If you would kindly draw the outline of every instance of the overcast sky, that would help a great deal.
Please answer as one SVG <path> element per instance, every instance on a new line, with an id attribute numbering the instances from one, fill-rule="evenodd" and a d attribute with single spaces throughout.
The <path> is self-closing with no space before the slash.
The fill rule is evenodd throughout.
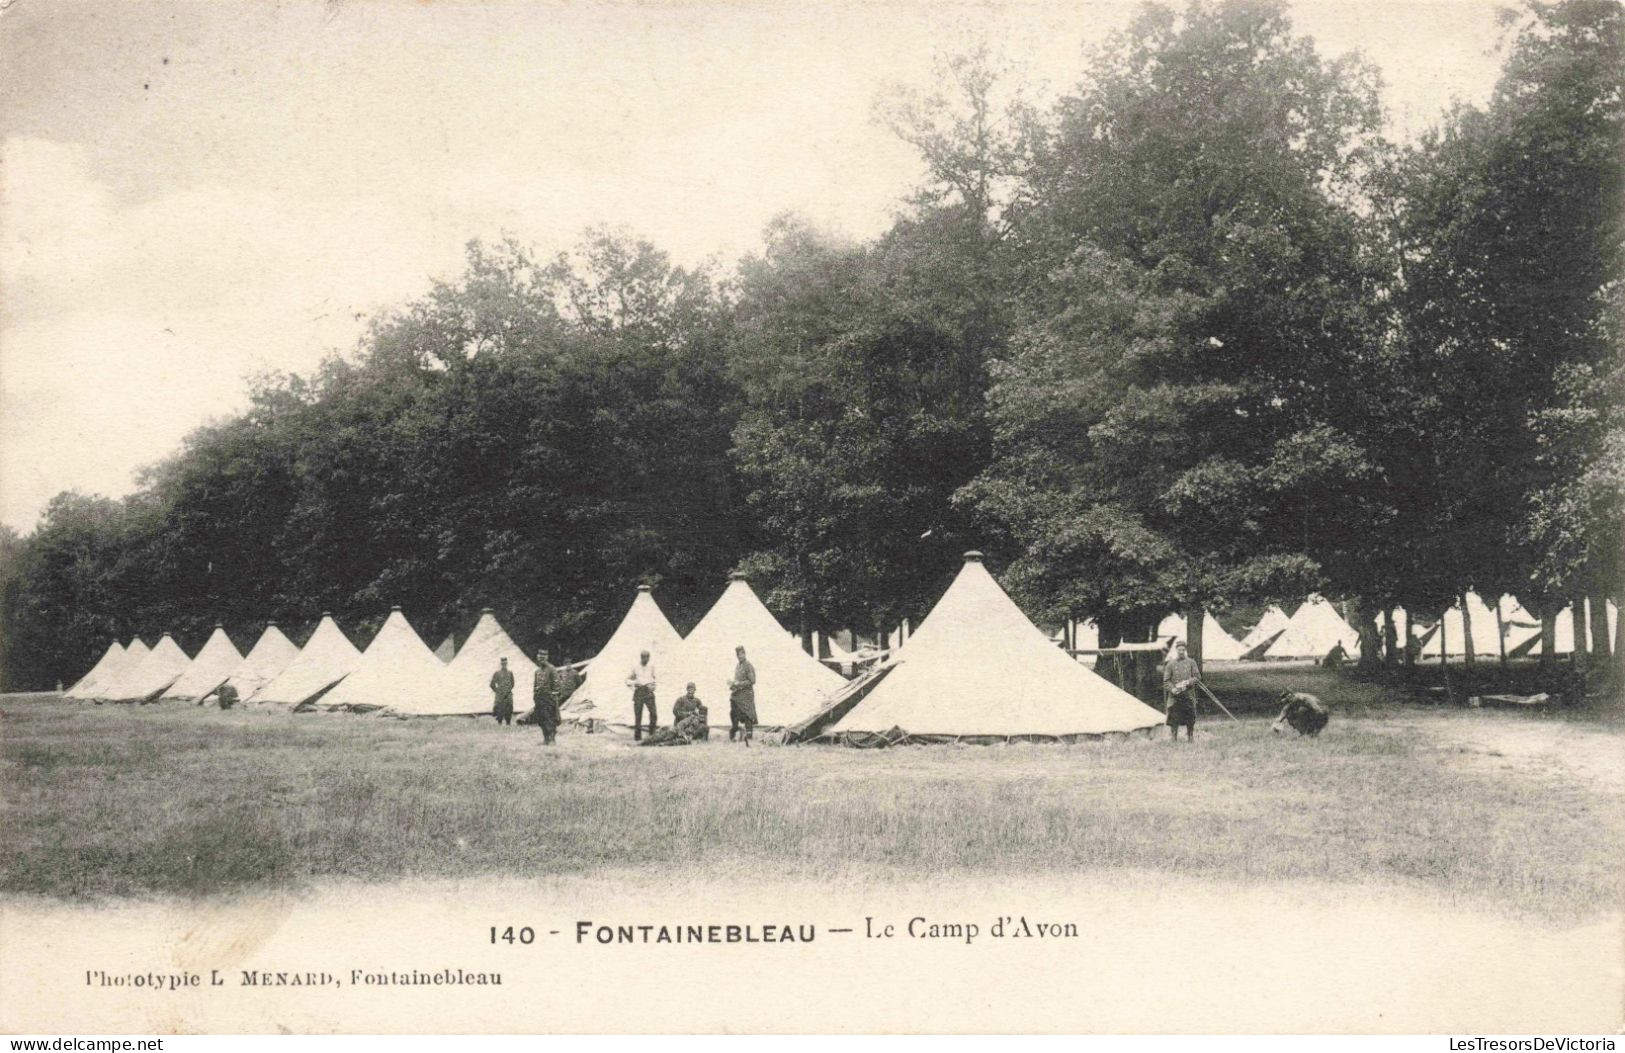
<path id="1" fill-rule="evenodd" d="M 605 222 L 643 234 L 687 264 L 715 256 L 726 263 L 755 248 L 766 221 L 786 209 L 857 238 L 878 234 L 921 171 L 916 157 L 872 121 L 873 101 L 889 80 L 927 87 L 934 57 L 983 37 L 1050 94 L 1075 82 L 1082 49 L 1127 22 L 1133 7 L 1121 4 L 689 3 L 223 2 L 13 0 L 0 14 L 0 346 L 0 521 L 25 532 L 58 490 L 128 494 L 138 467 L 164 457 L 199 423 L 243 408 L 246 376 L 265 369 L 310 370 L 328 350 L 353 348 L 366 316 L 421 294 L 431 276 L 455 277 L 467 239 L 510 234 L 546 253 L 570 246 L 586 226 Z M 1329 56 L 1359 49 L 1383 71 L 1391 123 L 1403 135 L 1431 124 L 1454 98 L 1482 102 L 1499 70 L 1493 3 L 1385 3 L 1299 3 L 1293 20 Z"/>

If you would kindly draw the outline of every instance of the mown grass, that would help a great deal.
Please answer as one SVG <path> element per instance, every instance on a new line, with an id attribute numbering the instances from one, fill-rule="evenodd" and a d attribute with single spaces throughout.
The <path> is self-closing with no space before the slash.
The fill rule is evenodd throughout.
<path id="1" fill-rule="evenodd" d="M 558 749 L 545 751 L 536 732 L 464 720 L 405 722 L 369 717 L 7 700 L 0 734 L 0 890 L 68 897 L 217 893 L 247 886 L 297 886 L 320 878 L 583 874 L 611 867 L 823 878 L 867 873 L 919 878 L 948 871 L 1068 873 L 1127 868 L 1256 880 L 1312 879 L 1418 885 L 1551 915 L 1577 917 L 1618 903 L 1623 803 L 1610 787 L 1546 772 L 1456 763 L 1450 751 L 1385 727 L 1408 711 L 1386 703 L 1381 685 L 1350 684 L 1300 670 L 1237 674 L 1224 694 L 1256 711 L 1285 678 L 1340 693 L 1338 718 L 1319 741 L 1269 735 L 1267 719 L 1205 720 L 1194 746 L 1141 738 L 1070 746 L 947 746 L 864 752 L 835 747 L 631 749 L 619 738 L 565 734 Z"/>

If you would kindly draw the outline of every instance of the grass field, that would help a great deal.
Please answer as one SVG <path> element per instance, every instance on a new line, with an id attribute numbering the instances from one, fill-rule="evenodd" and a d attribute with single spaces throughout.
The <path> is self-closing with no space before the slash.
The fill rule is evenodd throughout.
<path id="1" fill-rule="evenodd" d="M 742 748 L 722 743 L 679 749 L 632 749 L 626 737 L 568 732 L 548 751 L 533 728 L 499 728 L 484 720 L 401 721 L 368 716 L 166 706 L 97 706 L 45 696 L 9 697 L 0 706 L 1 892 L 84 898 L 303 886 L 322 879 L 577 875 L 612 869 L 824 880 L 849 875 L 916 879 L 944 872 L 1053 875 L 1116 869 L 1263 881 L 1302 879 L 1409 886 L 1559 919 L 1581 919 L 1618 905 L 1625 832 L 1625 731 L 1594 714 L 1529 714 L 1398 705 L 1394 689 L 1347 680 L 1304 667 L 1214 672 L 1212 683 L 1244 713 L 1240 724 L 1206 713 L 1193 746 L 1143 737 L 1073 746 L 944 746 L 865 751 L 823 746 Z M 1335 704 L 1333 724 L 1318 741 L 1270 735 L 1264 707 L 1285 685 L 1313 689 Z"/>

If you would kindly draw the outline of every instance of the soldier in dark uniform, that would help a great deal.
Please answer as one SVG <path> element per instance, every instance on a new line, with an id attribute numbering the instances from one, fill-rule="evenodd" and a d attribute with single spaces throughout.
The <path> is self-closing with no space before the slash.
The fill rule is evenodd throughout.
<path id="1" fill-rule="evenodd" d="M 684 745 L 707 740 L 709 735 L 708 710 L 695 694 L 695 683 L 687 684 L 687 692 L 675 702 L 673 709 L 673 723 L 671 727 L 660 731 L 638 744 L 644 746 Z"/>
<path id="2" fill-rule="evenodd" d="M 730 694 L 730 742 L 739 737 L 749 746 L 753 728 L 757 721 L 754 692 L 756 673 L 751 663 L 747 660 L 745 648 L 741 645 L 736 647 L 737 664 L 729 684 Z"/>
<path id="3" fill-rule="evenodd" d="M 221 710 L 228 710 L 234 707 L 239 700 L 239 694 L 235 688 L 229 684 L 224 684 L 218 689 L 217 696 L 218 705 Z M 201 699 L 199 705 L 203 704 Z"/>
<path id="4" fill-rule="evenodd" d="M 1170 726 L 1172 734 L 1171 741 L 1177 741 L 1179 727 L 1185 726 L 1187 741 L 1193 739 L 1196 710 L 1195 689 L 1200 680 L 1200 669 L 1195 661 L 1187 657 L 1187 648 L 1184 640 L 1176 643 L 1176 656 L 1167 662 L 1163 670 L 1163 684 L 1166 697 L 1166 723 Z"/>
<path id="5" fill-rule="evenodd" d="M 544 745 L 553 745 L 560 720 L 559 704 L 560 700 L 561 677 L 559 671 L 550 663 L 548 650 L 542 649 L 537 654 L 537 668 L 533 681 L 533 718 L 544 734 Z"/>
<path id="6" fill-rule="evenodd" d="M 515 684 L 515 678 L 505 657 L 500 660 L 500 667 L 493 675 L 490 682 L 490 687 L 494 694 L 493 715 L 498 724 L 512 725 L 514 706 L 513 692 Z"/>

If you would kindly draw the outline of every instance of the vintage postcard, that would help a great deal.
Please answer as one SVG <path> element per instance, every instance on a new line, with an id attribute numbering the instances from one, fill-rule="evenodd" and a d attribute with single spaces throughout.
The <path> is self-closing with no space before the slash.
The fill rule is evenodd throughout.
<path id="1" fill-rule="evenodd" d="M 1625 596 L 1625 8 L 1603 0 L 1140 0 L 1004 2 L 8 0 L 0 5 L 0 776 L 0 1029 L 13 1035 L 679 1033 L 1615 1034 L 1625 1021 L 1625 719 L 1618 605 Z"/>

